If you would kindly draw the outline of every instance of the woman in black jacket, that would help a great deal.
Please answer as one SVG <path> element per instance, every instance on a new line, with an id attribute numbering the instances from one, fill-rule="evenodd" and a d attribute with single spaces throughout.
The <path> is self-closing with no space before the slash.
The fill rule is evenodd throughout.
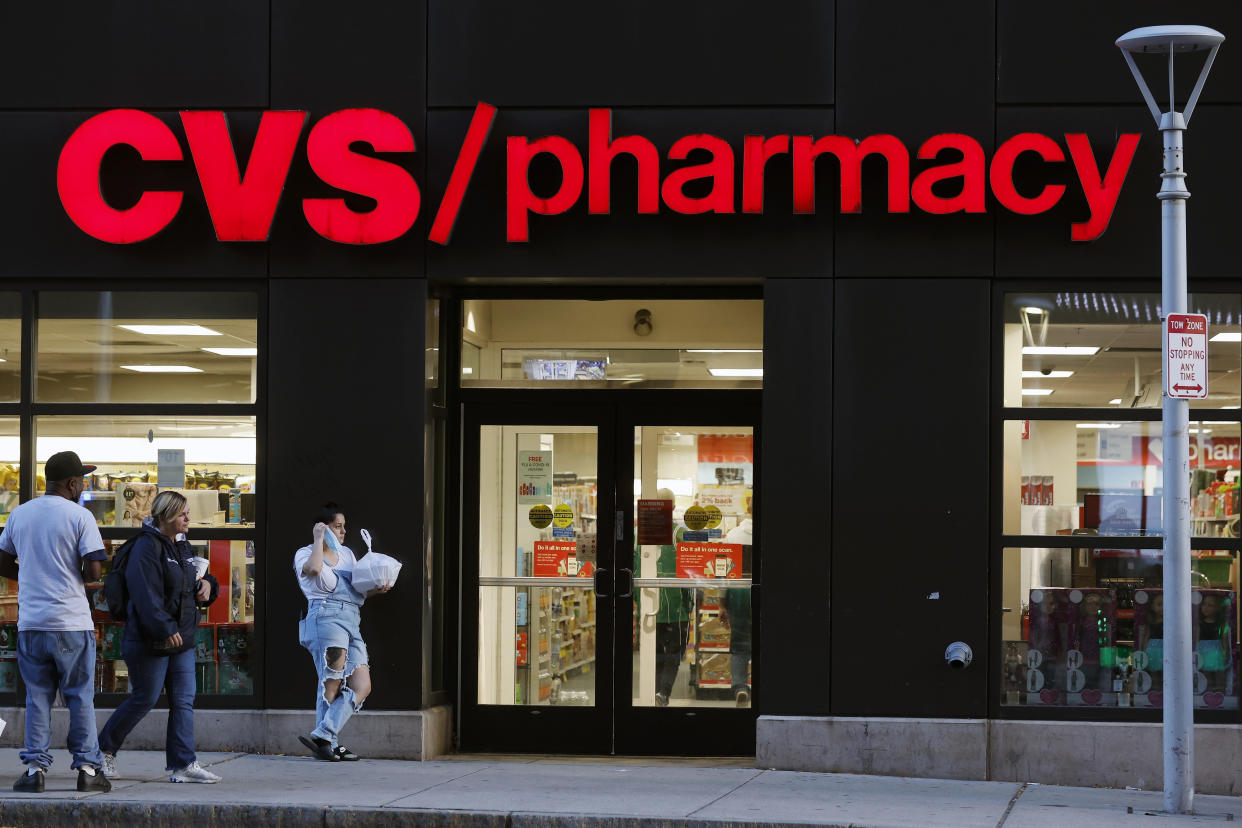
<path id="1" fill-rule="evenodd" d="M 122 641 L 122 653 L 129 672 L 131 694 L 113 713 L 99 735 L 105 776 L 116 778 L 115 755 L 129 733 L 154 705 L 163 689 L 167 691 L 169 706 L 166 745 L 167 768 L 172 782 L 215 783 L 221 777 L 199 766 L 194 749 L 195 637 L 199 620 L 199 604 L 209 604 L 218 595 L 218 582 L 209 574 L 198 580 L 190 544 L 183 539 L 189 526 L 189 511 L 185 497 L 175 491 L 163 491 L 155 498 L 151 516 L 144 521 L 123 574 L 128 592 L 127 621 Z"/>

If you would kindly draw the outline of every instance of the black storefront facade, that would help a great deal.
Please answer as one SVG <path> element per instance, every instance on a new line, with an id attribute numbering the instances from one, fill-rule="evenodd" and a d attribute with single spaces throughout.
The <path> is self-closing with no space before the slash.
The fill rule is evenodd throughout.
<path id="1" fill-rule="evenodd" d="M 3 58 L 16 82 L 0 93 L 7 239 L 0 292 L 12 295 L 21 355 L 0 415 L 11 421 L 20 499 L 35 496 L 44 418 L 249 421 L 250 523 L 202 530 L 205 538 L 249 544 L 238 581 L 249 652 L 241 692 L 199 695 L 220 747 L 292 751 L 308 721 L 314 673 L 295 630 L 302 600 L 289 568 L 319 501 L 347 504 L 349 521 L 405 563 L 398 591 L 364 608 L 375 686 L 351 744 L 374 755 L 429 757 L 448 750 L 756 755 L 764 767 L 1128 785 L 1159 778 L 1158 677 L 1132 657 L 1154 624 L 1156 522 L 1110 529 L 1110 493 L 1133 487 L 1141 508 L 1158 488 L 1158 462 L 1146 457 L 1161 426 L 1149 393 L 1159 340 L 1158 137 L 1111 40 L 1133 27 L 1164 21 L 1155 3 L 1113 10 L 975 3 L 949 8 L 796 0 L 767 6 L 645 3 L 619 13 L 552 1 L 532 8 L 469 2 L 331 4 L 271 2 L 188 8 L 14 10 L 27 33 Z M 632 668 L 597 664 L 592 706 L 480 703 L 479 662 L 479 457 L 487 429 L 534 423 L 595 434 L 600 475 L 629 481 L 629 431 L 678 424 L 751 434 L 754 540 L 747 560 L 754 631 L 748 706 L 654 706 L 620 691 Z M 721 387 L 483 388 L 466 376 L 468 315 L 479 302 L 618 302 L 635 311 L 653 303 L 762 302 L 762 382 Z M 48 396 L 40 333 L 51 308 L 77 308 L 56 319 L 86 319 L 101 297 L 164 322 L 237 318 L 237 296 L 256 349 L 246 397 L 141 399 L 122 395 Z M 1206 508 L 1197 536 L 1204 601 L 1219 604 L 1223 657 L 1205 653 L 1198 707 L 1200 790 L 1236 793 L 1226 771 L 1241 750 L 1237 697 L 1237 534 L 1229 520 L 1239 434 L 1237 345 L 1224 344 L 1199 419 Z M 1230 245 L 1241 85 L 1226 45 L 1188 135 L 1191 303 L 1224 333 L 1242 326 L 1242 277 Z M 388 113 L 407 128 L 414 148 L 369 154 L 405 170 L 421 200 L 411 227 L 382 244 L 333 242 L 313 227 L 303 200 L 343 199 L 344 210 L 364 215 L 385 199 L 348 194 L 308 156 L 307 139 L 329 114 L 365 107 Z M 181 111 L 224 111 L 239 168 L 244 171 L 265 111 L 306 111 L 270 228 L 260 241 L 219 240 Z M 103 155 L 98 178 L 105 203 L 126 211 L 147 191 L 183 192 L 177 214 L 152 238 L 122 244 L 93 239 L 67 212 L 57 170 L 69 138 L 94 115 L 123 107 L 153 115 L 178 142 L 175 158 L 149 161 L 123 146 Z M 842 212 L 848 177 L 830 157 L 812 163 L 814 212 L 798 210 L 797 136 L 893 136 L 910 162 L 904 183 L 879 154 L 860 163 L 860 211 Z M 595 529 L 616 577 L 595 585 L 617 610 L 599 628 L 625 653 L 623 550 L 634 546 L 635 499 L 612 485 Z M 610 137 L 643 136 L 659 154 L 655 197 L 633 155 L 607 166 L 611 195 L 593 207 L 591 110 L 610 110 Z M 562 210 L 547 203 L 575 177 L 550 151 L 529 160 L 530 198 L 514 208 L 514 137 L 558 136 L 582 159 L 581 190 Z M 942 134 L 967 136 L 982 154 L 977 170 L 930 187 L 936 199 L 979 194 L 936 215 L 911 183 L 928 170 L 971 155 L 917 151 Z M 677 157 L 678 140 L 713 135 L 729 148 L 731 194 L 703 179 L 670 189 L 699 206 L 679 211 L 670 203 L 668 175 L 715 158 L 700 140 Z M 1101 334 L 1099 359 L 1029 361 L 1023 348 L 1081 343 Z M 746 136 L 791 137 L 765 164 L 756 211 Z M 496 108 L 471 174 L 458 177 L 481 101 Z M 1112 627 L 1098 652 L 1072 639 L 1087 605 Z M 1116 390 L 1097 400 L 1053 385 L 1062 369 Z M 457 179 L 461 200 L 450 232 L 429 240 Z M 997 173 L 998 150 L 1026 133 L 1044 135 Z M 1231 34 L 1237 14 L 1206 6 L 1194 20 Z M 954 640 L 972 646 L 970 667 L 951 670 L 943 653 Z M 1091 240 L 1072 241 L 1072 227 L 1108 215 Z M 1041 28 L 1055 16 L 1063 30 L 1051 55 Z M 1082 136 L 1097 169 L 1086 172 L 1070 136 Z M 1058 630 L 1060 644 L 1037 644 L 1042 618 Z M 1111 168 L 1121 176 L 1115 207 L 1105 191 Z M 17 687 L 0 704 L 21 705 Z"/>

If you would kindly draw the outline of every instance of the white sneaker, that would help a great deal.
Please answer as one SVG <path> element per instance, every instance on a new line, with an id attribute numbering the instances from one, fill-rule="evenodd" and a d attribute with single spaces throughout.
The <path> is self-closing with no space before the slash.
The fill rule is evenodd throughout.
<path id="1" fill-rule="evenodd" d="M 173 772 L 170 777 L 170 781 L 176 783 L 199 783 L 212 784 L 220 781 L 221 777 L 207 770 L 196 761 L 183 768 Z"/>
<path id="2" fill-rule="evenodd" d="M 110 753 L 102 753 L 103 761 L 101 769 L 105 777 L 112 779 L 120 778 L 117 772 L 115 755 Z"/>

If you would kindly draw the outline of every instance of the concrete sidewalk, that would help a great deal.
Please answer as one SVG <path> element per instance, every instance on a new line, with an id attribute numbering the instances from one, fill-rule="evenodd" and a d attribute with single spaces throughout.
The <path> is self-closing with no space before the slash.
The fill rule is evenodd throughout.
<path id="1" fill-rule="evenodd" d="M 118 758 L 119 778 L 110 794 L 77 794 L 67 754 L 58 750 L 43 795 L 18 795 L 9 788 L 22 769 L 16 751 L 6 750 L 0 756 L 0 826 L 318 826 L 407 825 L 557 828 L 570 825 L 722 828 L 726 826 L 793 825 L 868 826 L 872 828 L 1080 828 L 1132 827 L 1161 824 L 1217 824 L 1242 817 L 1242 797 L 1199 796 L 1196 816 L 1160 817 L 1148 815 L 1161 807 L 1160 793 L 1028 785 L 1004 782 L 976 782 L 759 770 L 751 760 L 465 756 L 425 762 L 378 760 L 331 764 L 300 756 L 200 753 L 200 761 L 225 778 L 217 785 L 177 785 L 167 782 L 162 752 L 124 751 Z"/>

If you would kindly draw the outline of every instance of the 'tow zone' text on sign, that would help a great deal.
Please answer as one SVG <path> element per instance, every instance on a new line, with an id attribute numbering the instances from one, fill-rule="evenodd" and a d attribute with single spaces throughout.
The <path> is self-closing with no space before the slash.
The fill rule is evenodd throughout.
<path id="1" fill-rule="evenodd" d="M 1199 314 L 1169 314 L 1165 321 L 1164 339 L 1166 356 L 1165 377 L 1165 393 L 1168 397 L 1190 399 L 1205 399 L 1208 393 L 1207 356 L 1207 316 Z"/>

